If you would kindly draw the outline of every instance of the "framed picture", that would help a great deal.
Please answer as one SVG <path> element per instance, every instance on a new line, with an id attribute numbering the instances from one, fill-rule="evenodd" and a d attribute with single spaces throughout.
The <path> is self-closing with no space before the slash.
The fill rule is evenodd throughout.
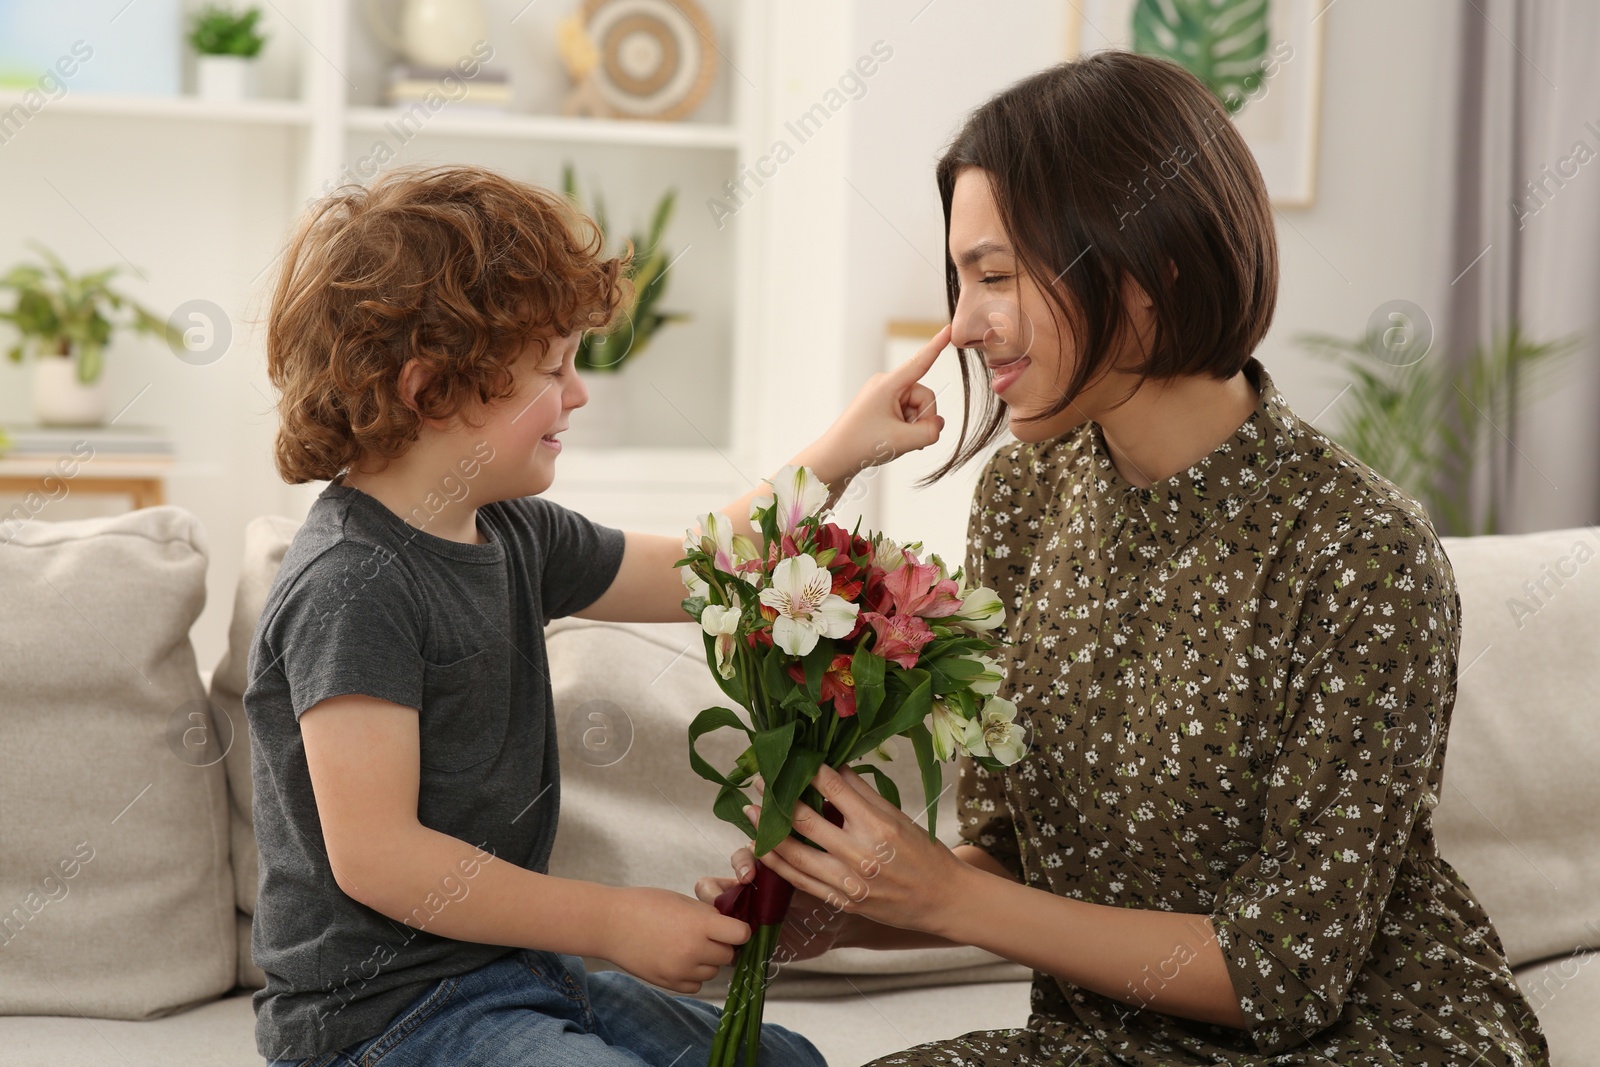
<path id="1" fill-rule="evenodd" d="M 1190 69 L 1213 89 L 1231 112 L 1261 171 L 1272 203 L 1280 207 L 1311 207 L 1315 198 L 1322 56 L 1322 15 L 1329 5 L 1325 0 L 1068 0 L 1066 58 L 1072 58 L 1105 48 L 1119 48 L 1168 58 Z"/>

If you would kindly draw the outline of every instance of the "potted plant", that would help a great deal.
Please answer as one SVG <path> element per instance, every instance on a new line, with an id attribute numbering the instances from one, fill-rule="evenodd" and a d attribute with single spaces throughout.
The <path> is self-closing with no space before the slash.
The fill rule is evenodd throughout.
<path id="1" fill-rule="evenodd" d="M 608 330 L 585 333 L 574 361 L 592 397 L 589 414 L 573 425 L 579 431 L 576 437 L 570 429 L 566 437 L 579 443 L 618 444 L 629 424 L 625 384 L 619 377 L 623 367 L 640 355 L 663 325 L 689 319 L 688 313 L 662 311 L 657 304 L 667 289 L 673 259 L 660 240 L 674 208 L 675 189 L 668 189 L 656 206 L 648 233 L 630 235 L 633 254 L 624 273 L 633 283 L 631 297 Z M 563 168 L 563 192 L 582 211 L 571 164 Z M 593 217 L 604 239 L 610 236 L 603 198 L 597 191 Z"/>
<path id="2" fill-rule="evenodd" d="M 159 336 L 174 346 L 182 344 L 182 333 L 148 309 L 113 290 L 108 283 L 121 268 L 113 267 L 82 275 L 73 275 L 52 252 L 35 242 L 29 242 L 43 254 L 49 269 L 28 263 L 15 266 L 0 281 L 0 290 L 10 290 L 17 295 L 10 311 L 0 311 L 0 320 L 11 323 L 21 337 L 6 353 L 11 362 L 20 363 L 28 353 L 36 356 L 33 398 L 35 419 L 45 425 L 95 425 L 105 420 L 106 402 L 102 374 L 104 349 L 118 328 Z"/>
<path id="3" fill-rule="evenodd" d="M 206 100 L 234 101 L 253 98 L 258 95 L 259 73 L 259 54 L 266 38 L 256 29 L 262 10 L 253 6 L 239 13 L 217 4 L 210 4 L 195 16 L 188 38 L 197 53 L 197 76 L 198 96 Z"/>
<path id="4" fill-rule="evenodd" d="M 1580 334 L 1542 342 L 1531 340 L 1515 321 L 1486 344 L 1479 343 L 1463 365 L 1452 364 L 1440 353 L 1420 353 L 1397 361 L 1392 340 L 1377 328 L 1354 340 L 1317 333 L 1297 335 L 1296 340 L 1315 355 L 1340 365 L 1351 377 L 1336 438 L 1356 456 L 1422 502 L 1443 535 L 1502 533 L 1502 512 L 1509 499 L 1514 446 L 1508 436 L 1527 403 L 1550 385 L 1546 374 L 1581 344 Z"/>

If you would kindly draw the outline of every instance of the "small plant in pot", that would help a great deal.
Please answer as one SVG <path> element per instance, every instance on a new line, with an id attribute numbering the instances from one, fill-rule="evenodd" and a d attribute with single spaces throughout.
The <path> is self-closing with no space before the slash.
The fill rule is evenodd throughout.
<path id="1" fill-rule="evenodd" d="M 633 282 L 631 295 L 607 330 L 591 330 L 582 338 L 574 361 L 593 399 L 574 424 L 579 433 L 567 432 L 568 441 L 589 444 L 619 444 L 629 422 L 621 371 L 631 361 L 637 358 L 664 324 L 688 320 L 688 313 L 663 311 L 657 306 L 668 285 L 673 258 L 660 240 L 673 212 L 676 191 L 669 189 L 656 204 L 648 233 L 630 235 L 633 253 L 623 273 Z M 609 242 L 610 234 L 603 197 L 597 191 L 592 216 L 603 238 Z M 577 194 L 573 170 L 570 163 L 563 168 L 563 192 L 580 211 L 584 208 Z"/>
<path id="2" fill-rule="evenodd" d="M 183 344 L 182 333 L 147 308 L 113 290 L 108 283 L 121 269 L 114 267 L 76 276 L 50 250 L 32 241 L 48 265 L 18 264 L 0 279 L 0 289 L 16 293 L 12 308 L 0 312 L 0 320 L 9 323 L 21 336 L 7 351 L 7 358 L 18 364 L 28 355 L 36 356 L 33 398 L 35 419 L 45 425 L 97 425 L 105 418 L 106 402 L 102 374 L 104 349 L 118 328 L 158 336 L 174 347 Z"/>
<path id="3" fill-rule="evenodd" d="M 257 6 L 239 12 L 212 3 L 194 17 L 188 39 L 197 53 L 197 78 L 198 94 L 203 100 L 234 101 L 253 98 L 258 95 L 259 77 L 259 54 L 266 39 L 256 28 L 263 11 Z"/>

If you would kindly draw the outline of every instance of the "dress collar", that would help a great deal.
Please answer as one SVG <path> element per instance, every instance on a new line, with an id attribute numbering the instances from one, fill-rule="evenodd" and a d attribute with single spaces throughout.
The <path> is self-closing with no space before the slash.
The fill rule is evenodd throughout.
<path id="1" fill-rule="evenodd" d="M 1080 447 L 1092 473 L 1097 510 L 1115 538 L 1144 536 L 1177 547 L 1237 516 L 1252 499 L 1271 492 L 1272 474 L 1290 458 L 1297 456 L 1309 430 L 1292 411 L 1261 363 L 1252 356 L 1243 369 L 1259 393 L 1256 407 L 1235 432 L 1192 466 L 1145 489 L 1131 484 L 1116 470 L 1100 424 L 1091 421 L 1083 425 Z"/>

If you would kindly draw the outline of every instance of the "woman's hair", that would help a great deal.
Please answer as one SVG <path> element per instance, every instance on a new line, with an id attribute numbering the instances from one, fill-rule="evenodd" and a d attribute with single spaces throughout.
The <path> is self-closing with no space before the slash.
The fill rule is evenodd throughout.
<path id="1" fill-rule="evenodd" d="M 274 463 L 287 483 L 330 479 L 361 457 L 394 458 L 416 440 L 424 418 L 447 420 L 463 412 L 474 397 L 485 404 L 513 393 L 512 363 L 531 344 L 546 352 L 551 340 L 584 328 L 605 327 L 627 297 L 626 258 L 599 259 L 604 236 L 562 196 L 473 166 L 397 169 L 370 186 L 342 185 L 311 208 L 289 243 L 271 304 L 266 341 L 268 374 L 281 394 Z M 411 407 L 401 400 L 401 366 L 415 358 L 425 373 Z"/>
<path id="2" fill-rule="evenodd" d="M 1048 420 L 1064 410 L 1110 366 L 1120 326 L 1128 321 L 1121 294 L 1121 279 L 1130 275 L 1151 298 L 1154 326 L 1151 350 L 1139 380 L 1187 375 L 1230 377 L 1241 370 L 1270 325 L 1275 306 L 1278 272 L 1275 233 L 1267 194 L 1258 167 L 1222 103 L 1192 73 L 1165 59 L 1108 49 L 1042 71 L 999 93 L 972 114 L 936 166 L 945 222 L 947 301 L 953 319 L 961 287 L 948 244 L 953 189 L 960 171 L 973 166 L 988 172 L 1002 221 L 1022 271 L 1039 283 L 1063 338 L 1072 337 L 1078 362 L 1056 407 L 1024 421 Z M 984 381 L 962 349 L 963 421 L 955 455 L 918 484 L 926 486 L 968 462 L 996 440 L 1007 420 L 1005 404 L 985 388 L 979 429 L 968 439 L 974 378 Z"/>

